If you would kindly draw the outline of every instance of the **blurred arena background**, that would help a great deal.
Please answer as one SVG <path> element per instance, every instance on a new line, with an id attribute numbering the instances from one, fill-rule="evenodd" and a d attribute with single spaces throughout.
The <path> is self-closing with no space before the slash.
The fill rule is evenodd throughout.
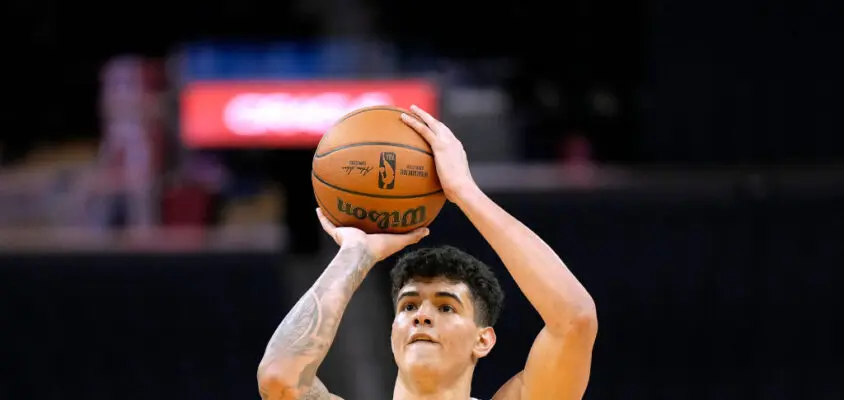
<path id="1" fill-rule="evenodd" d="M 310 158 L 321 129 L 347 110 L 375 102 L 405 107 L 431 92 L 430 106 L 463 140 L 479 185 L 556 249 L 596 299 L 601 323 L 587 399 L 842 399 L 841 289 L 844 245 L 843 3 L 828 1 L 638 1 L 400 2 L 343 0 L 81 3 L 11 0 L 2 4 L 5 74 L 0 166 L 0 399 L 258 399 L 255 371 L 267 340 L 288 309 L 318 275 L 336 248 L 318 230 L 309 176 Z M 349 400 L 390 398 L 395 371 L 388 343 L 391 315 L 386 262 L 372 273 L 350 305 L 332 351 L 318 374 L 333 391 Z M 485 398 L 521 367 L 540 322 L 490 249 L 452 205 L 434 222 L 428 244 L 446 242 L 473 252 L 497 269 L 509 296 L 498 330 L 500 344 L 477 369 L 474 393 Z"/>

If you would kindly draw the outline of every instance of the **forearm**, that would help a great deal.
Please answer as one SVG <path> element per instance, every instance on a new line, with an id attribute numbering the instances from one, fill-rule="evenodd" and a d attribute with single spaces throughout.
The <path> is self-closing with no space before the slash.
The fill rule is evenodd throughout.
<path id="1" fill-rule="evenodd" d="M 535 233 L 496 204 L 477 188 L 474 187 L 463 192 L 455 202 L 498 255 L 523 293 L 541 316 L 550 332 L 564 334 L 570 326 L 572 321 L 582 317 L 593 318 L 595 313 L 592 298 L 555 252 Z"/>
<path id="2" fill-rule="evenodd" d="M 310 289 L 304 294 L 283 320 L 269 342 L 258 370 L 260 389 L 262 393 L 283 391 L 291 391 L 290 398 L 297 398 L 308 391 L 314 383 L 317 369 L 327 354 L 334 339 L 345 308 L 366 275 L 374 264 L 374 260 L 364 246 L 342 248 Z"/>

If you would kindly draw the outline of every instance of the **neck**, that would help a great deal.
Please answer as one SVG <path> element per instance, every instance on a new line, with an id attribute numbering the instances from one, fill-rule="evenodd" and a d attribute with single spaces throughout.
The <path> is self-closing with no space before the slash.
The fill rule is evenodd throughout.
<path id="1" fill-rule="evenodd" d="M 410 374 L 399 371 L 394 389 L 393 400 L 470 400 L 471 384 L 473 372 L 473 368 L 469 368 L 462 373 L 452 378 L 426 377 L 411 376 Z"/>

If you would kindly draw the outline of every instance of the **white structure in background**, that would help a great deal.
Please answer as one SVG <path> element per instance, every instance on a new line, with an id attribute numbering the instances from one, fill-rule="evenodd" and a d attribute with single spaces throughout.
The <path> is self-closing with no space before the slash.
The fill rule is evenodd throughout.
<path id="1" fill-rule="evenodd" d="M 159 96 L 163 74 L 163 65 L 140 57 L 126 56 L 113 59 L 103 67 L 101 79 L 101 117 L 103 132 L 98 163 L 102 174 L 100 190 L 103 201 L 99 211 L 102 224 L 117 224 L 132 228 L 149 227 L 157 223 L 158 197 L 156 191 L 160 168 L 162 125 Z"/>

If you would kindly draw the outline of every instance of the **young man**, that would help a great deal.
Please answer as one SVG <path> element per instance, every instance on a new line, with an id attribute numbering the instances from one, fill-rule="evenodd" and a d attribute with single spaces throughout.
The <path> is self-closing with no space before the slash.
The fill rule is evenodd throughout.
<path id="1" fill-rule="evenodd" d="M 524 369 L 503 385 L 492 400 L 569 400 L 582 399 L 589 379 L 592 350 L 597 331 L 596 308 L 590 296 L 552 249 L 530 230 L 484 195 L 471 178 L 464 148 L 447 126 L 414 105 L 411 109 L 418 118 L 403 114 L 402 119 L 429 142 L 434 153 L 437 170 L 446 197 L 460 208 L 497 253 L 520 288 L 545 322 L 545 326 L 535 340 Z M 502 295 L 500 287 L 489 269 L 471 256 L 450 247 L 415 251 L 401 258 L 392 274 L 396 313 L 392 328 L 392 348 L 399 370 L 393 394 L 393 400 L 469 400 L 475 362 L 488 354 L 497 341 L 492 326 L 501 308 Z M 333 226 L 318 210 L 317 214 L 325 230 L 340 246 L 339 252 L 320 277 L 286 316 L 271 339 L 258 370 L 259 389 L 263 400 L 336 399 L 316 377 L 317 369 L 329 350 L 346 306 L 369 270 L 378 262 L 427 236 L 428 231 L 425 227 L 404 235 L 368 234 L 354 228 Z"/>

